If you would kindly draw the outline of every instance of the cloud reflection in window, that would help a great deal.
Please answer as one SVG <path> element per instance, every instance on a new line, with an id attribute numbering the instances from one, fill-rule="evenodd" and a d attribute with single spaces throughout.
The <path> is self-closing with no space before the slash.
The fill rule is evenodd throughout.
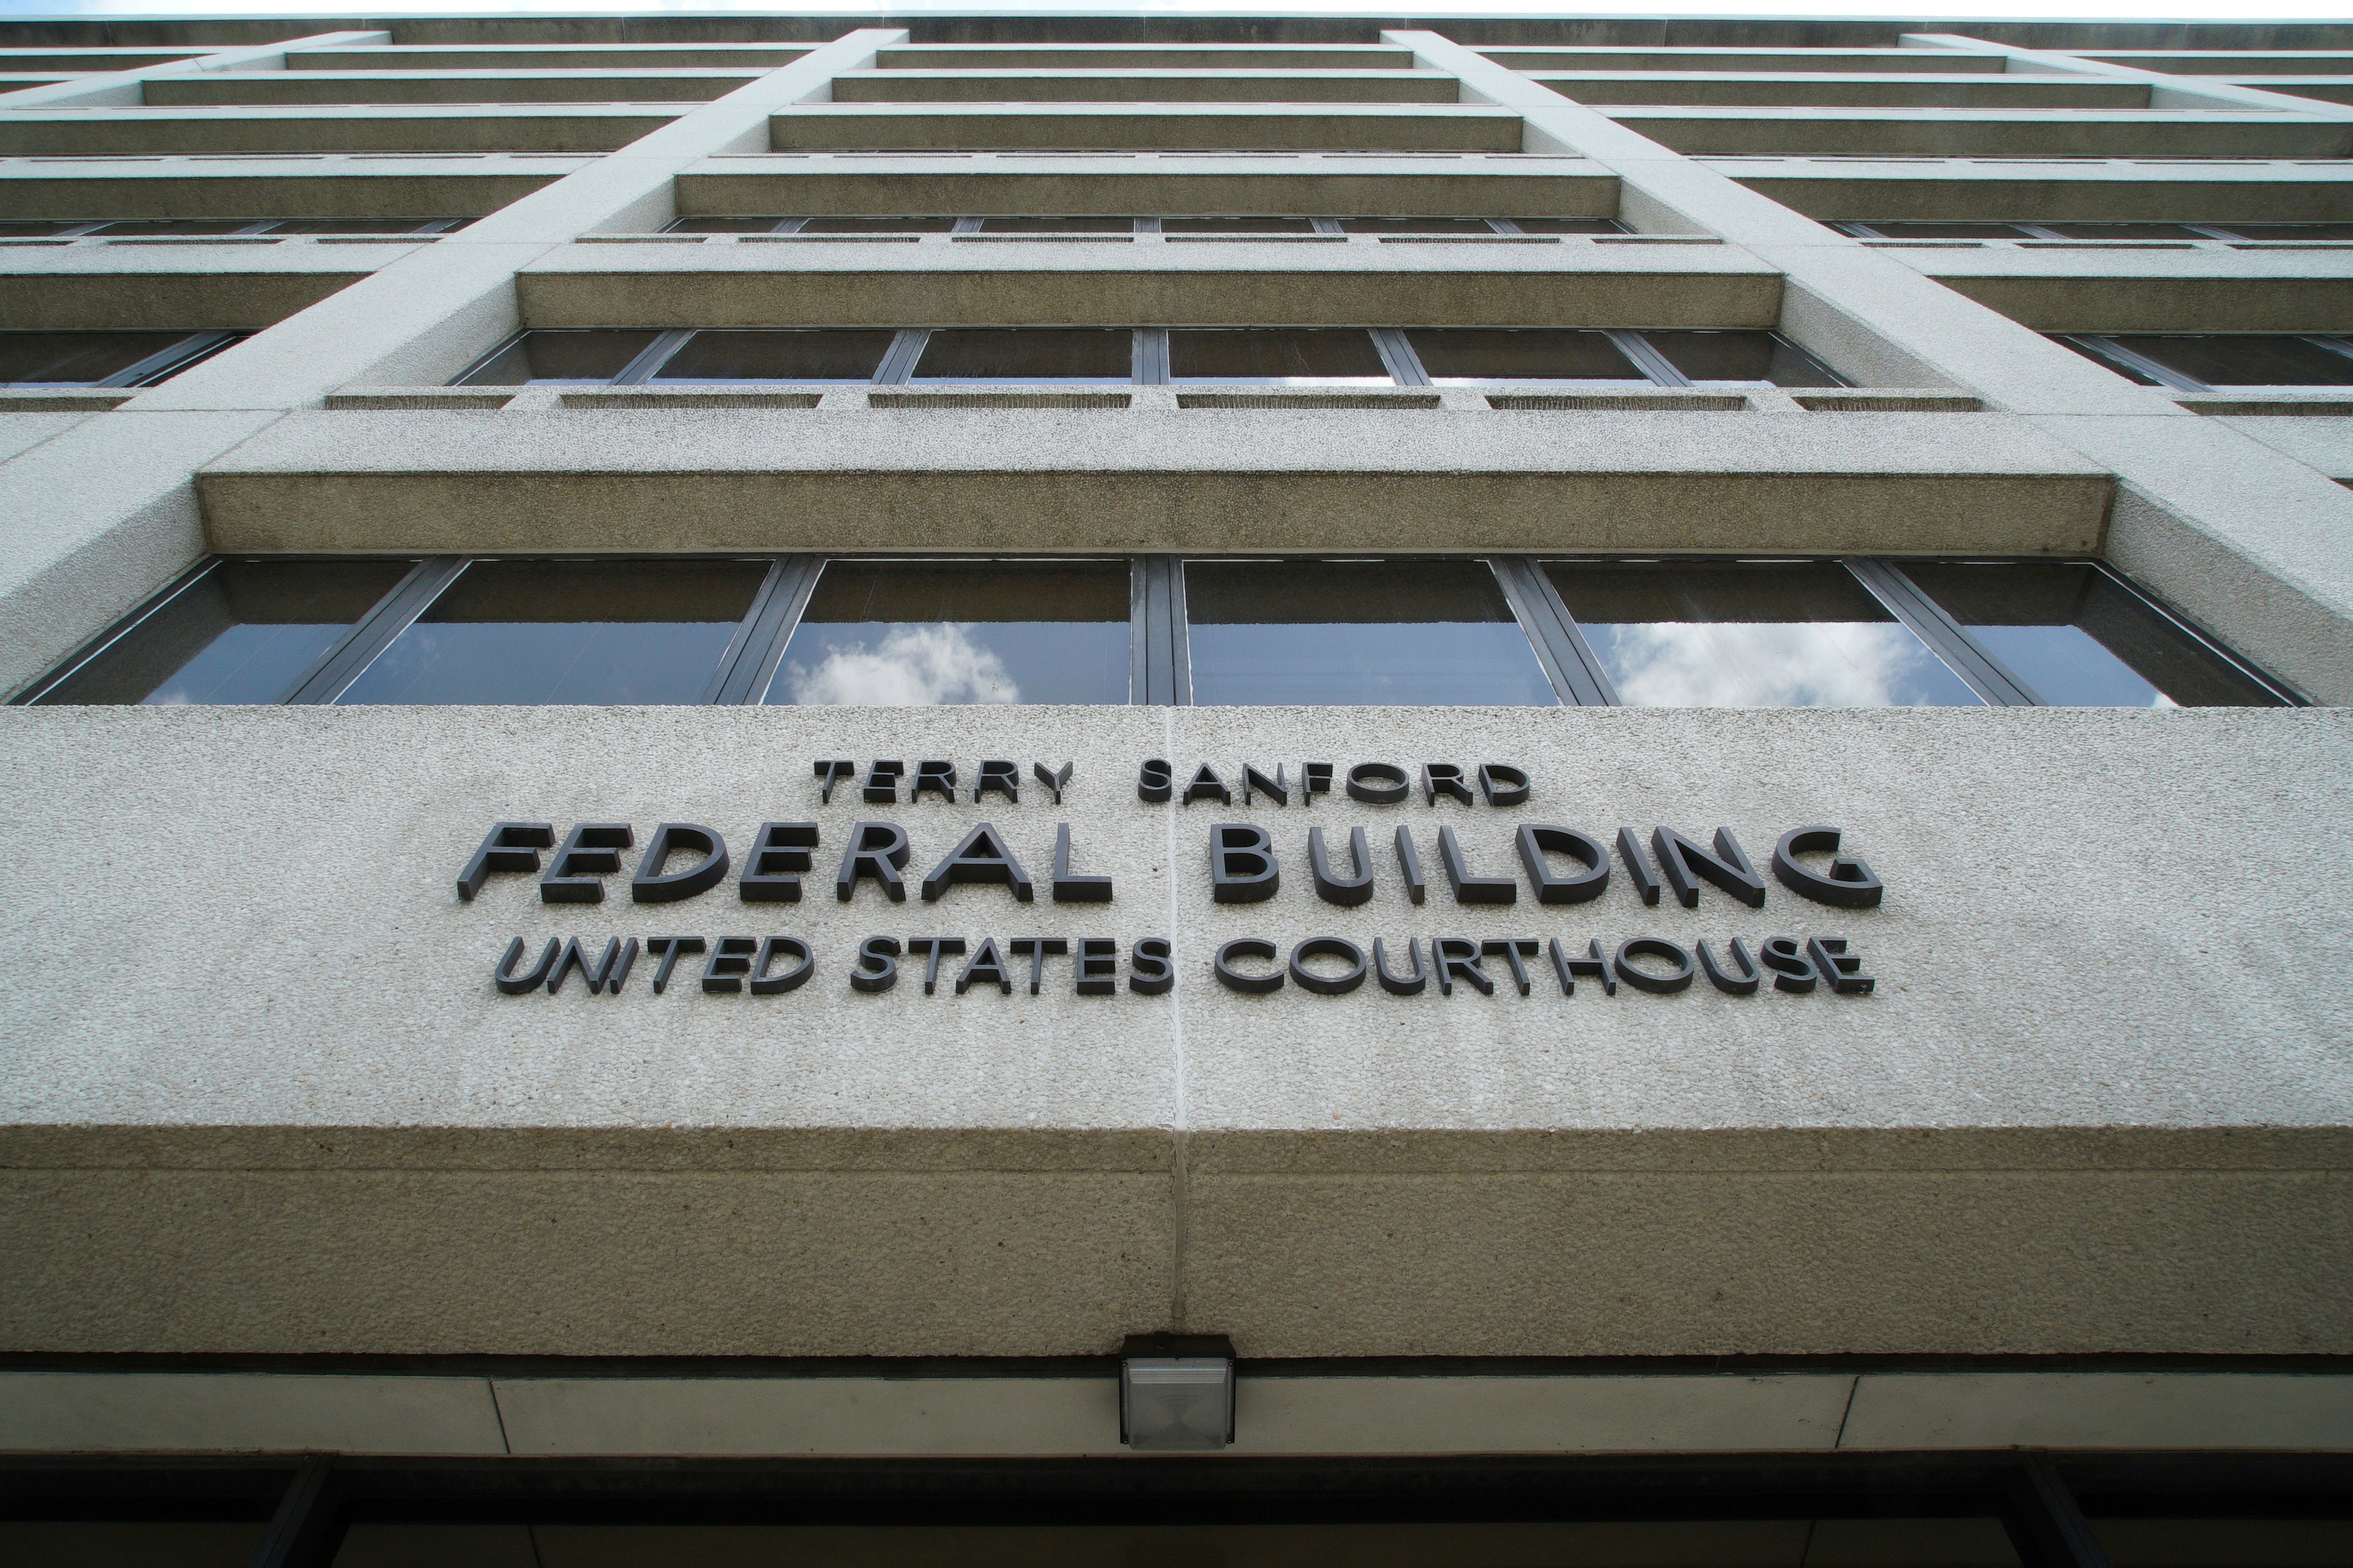
<path id="1" fill-rule="evenodd" d="M 896 625 L 871 648 L 861 639 L 831 647 L 813 669 L 796 661 L 785 667 L 786 685 L 793 703 L 818 705 L 913 706 L 1018 703 L 1020 689 L 997 654 L 971 640 L 968 622 Z"/>
<path id="2" fill-rule="evenodd" d="M 1588 626 L 1587 633 L 1626 703 L 1636 706 L 1762 707 L 1785 706 L 1851 707 L 1977 704 L 1979 700 L 1905 627 L 1896 623 L 1818 622 L 1788 624 L 1663 622 Z"/>

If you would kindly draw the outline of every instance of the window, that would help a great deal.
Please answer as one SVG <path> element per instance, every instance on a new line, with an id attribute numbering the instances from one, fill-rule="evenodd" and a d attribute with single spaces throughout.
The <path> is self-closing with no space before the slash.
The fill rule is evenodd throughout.
<path id="1" fill-rule="evenodd" d="M 1133 234 L 1136 226 L 1134 218 L 1105 216 L 1059 216 L 1039 217 L 993 216 L 979 220 L 978 231 L 985 234 Z"/>
<path id="2" fill-rule="evenodd" d="M 1626 226 L 1612 218 L 1572 216 L 1505 218 L 1479 216 L 1390 217 L 1255 215 L 1135 217 L 1113 215 L 945 216 L 695 216 L 675 218 L 662 232 L 699 234 L 917 235 L 924 234 L 1031 235 L 1145 234 L 1184 235 L 1322 234 L 1331 236 L 1460 237 L 1604 235 L 1629 232 Z"/>
<path id="3" fill-rule="evenodd" d="M 1983 701 L 1921 638 L 1837 563 L 1551 563 L 1546 574 L 1621 702 L 1630 706 L 1772 707 L 1965 706 Z"/>
<path id="4" fill-rule="evenodd" d="M 1559 700 L 1487 564 L 1478 561 L 1187 561 L 1183 570 L 1192 701 L 1198 705 L 1552 705 Z"/>
<path id="5" fill-rule="evenodd" d="M 174 331 L 0 331 L 0 387 L 36 388 L 58 387 L 127 388 L 155 384 L 239 341 L 245 334 L 217 331 L 190 333 Z"/>
<path id="6" fill-rule="evenodd" d="M 1903 574 L 1982 646 L 2029 694 L 2049 704 L 2097 706 L 2261 706 L 2279 700 L 2267 686 L 2096 566 L 2084 563 L 1906 563 Z"/>
<path id="7" fill-rule="evenodd" d="M 2105 367 L 2142 384 L 2195 392 L 2237 387 L 2353 385 L 2353 340 L 2316 334 L 2067 334 L 2056 340 Z"/>
<path id="8" fill-rule="evenodd" d="M 565 385 L 791 383 L 961 384 L 1427 385 L 1529 381 L 1670 386 L 1834 386 L 1847 384 L 1834 372 L 1776 332 L 1754 330 L 1635 331 L 1617 329 L 1305 327 L 945 327 L 898 329 L 529 330 L 477 363 L 453 384 Z"/>
<path id="9" fill-rule="evenodd" d="M 434 234 L 453 231 L 474 220 L 468 218 L 345 218 L 258 219 L 233 217 L 41 221 L 14 220 L 0 222 L 0 237 L 265 237 Z"/>
<path id="10" fill-rule="evenodd" d="M 839 562 L 827 564 L 764 699 L 770 703 L 913 706 L 987 703 L 1125 704 L 1130 698 L 1130 568 L 1121 562 Z"/>
<path id="11" fill-rule="evenodd" d="M 109 704 L 279 703 L 291 697 L 309 671 L 413 569 L 412 561 L 280 561 L 220 560 L 212 563 L 172 593 L 126 633 L 109 640 L 39 693 L 44 703 Z"/>
<path id="12" fill-rule="evenodd" d="M 642 560 L 635 561 L 488 561 L 474 563 L 384 650 L 337 700 L 346 704 L 395 703 L 667 704 L 698 702 L 703 696 L 764 579 L 765 563 Z"/>
<path id="13" fill-rule="evenodd" d="M 1236 216 L 1232 217 L 1165 217 L 1160 220 L 1160 230 L 1165 234 L 1225 234 L 1239 235 L 1260 234 L 1312 234 L 1317 232 L 1315 219 L 1297 216 Z"/>
<path id="14" fill-rule="evenodd" d="M 1829 225 L 1841 232 L 1865 238 L 1926 239 L 2192 241 L 2353 241 L 2353 224 L 2339 223 L 2157 221 L 1859 221 L 1841 220 Z"/>
<path id="15" fill-rule="evenodd" d="M 1838 706 L 2281 705 L 2297 699 L 2096 563 L 1537 560 L 1526 558 L 835 558 L 786 556 L 636 559 L 214 560 L 195 570 L 16 699 L 18 702 L 963 705 L 989 704 Z"/>

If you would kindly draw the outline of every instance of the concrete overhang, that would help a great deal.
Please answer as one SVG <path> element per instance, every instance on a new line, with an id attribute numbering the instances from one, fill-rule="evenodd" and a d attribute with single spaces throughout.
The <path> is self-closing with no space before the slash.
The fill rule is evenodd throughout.
<path id="1" fill-rule="evenodd" d="M 2007 56 L 1940 50 L 1929 54 L 1915 48 L 1850 48 L 1822 51 L 1730 47 L 1567 47 L 1507 46 L 1480 48 L 1479 52 L 1497 63 L 1525 73 L 1556 71 L 1799 73 L 1916 72 L 1932 61 L 1939 72 L 2004 73 Z"/>
<path id="2" fill-rule="evenodd" d="M 287 70 L 381 71 L 395 68 L 420 71 L 484 70 L 506 72 L 529 69 L 735 68 L 762 71 L 788 64 L 820 46 L 814 44 L 647 43 L 622 44 L 390 45 L 359 48 L 321 48 L 290 52 L 286 58 Z"/>
<path id="3" fill-rule="evenodd" d="M 342 106 L 195 106 L 165 109 L 23 110 L 0 119 L 0 153 L 21 155 L 144 153 L 378 152 L 611 152 L 668 123 L 683 110 L 629 104 L 498 105 L 435 105 Z"/>
<path id="4" fill-rule="evenodd" d="M 880 550 L 1414 552 L 1442 538 L 1451 551 L 1903 552 L 1931 538 L 1949 552 L 2085 554 L 2099 550 L 2112 481 L 2103 470 L 2019 419 L 2000 415 L 1819 415 L 1366 410 L 1228 412 L 988 408 L 293 413 L 207 466 L 196 479 L 211 545 L 230 552 Z"/>
<path id="5" fill-rule="evenodd" d="M 830 82 L 830 101 L 837 103 L 899 103 L 927 102 L 995 104 L 1042 101 L 1088 102 L 1363 103 L 1382 102 L 1456 103 L 1461 100 L 1456 79 L 1432 71 L 1345 69 L 1139 68 L 1132 65 L 1118 68 L 890 68 L 843 72 Z"/>
<path id="6" fill-rule="evenodd" d="M 1039 43 L 1011 44 L 914 44 L 885 47 L 876 54 L 879 68 L 1070 70 L 1092 68 L 1130 69 L 1137 68 L 1239 70 L 1356 68 L 1360 69 L 1410 69 L 1415 62 L 1411 51 L 1383 45 L 1356 44 L 1316 44 L 1303 47 L 1209 43 Z"/>
<path id="7" fill-rule="evenodd" d="M 184 157 L 59 159 L 11 168 L 0 184 L 0 218 L 58 220 L 244 217 L 426 217 L 485 216 L 580 168 L 583 161 L 556 153 L 518 157 L 480 153 L 407 155 L 366 154 L 258 155 L 251 159 Z"/>
<path id="8" fill-rule="evenodd" d="M 586 68 L 269 70 L 224 71 L 149 79 L 142 84 L 144 101 L 151 106 L 214 105 L 357 105 L 406 103 L 640 103 L 652 100 L 707 100 L 732 91 L 764 74 L 759 68 L 670 67 L 631 68 Z"/>
<path id="9" fill-rule="evenodd" d="M 2343 221 L 2353 210 L 2353 163 L 2316 163 L 2256 160 L 2236 164 L 2211 160 L 2091 162 L 2004 160 L 1995 162 L 1741 157 L 1715 161 L 1716 171 L 1761 194 L 1817 219 L 2120 221 Z"/>
<path id="10" fill-rule="evenodd" d="M 1729 153 L 1862 153 L 1944 157 L 1995 154 L 2342 158 L 2353 145 L 2353 123 L 2287 113 L 2135 110 L 1944 110 L 1921 111 L 1862 109 L 1615 105 L 1598 102 L 1592 106 L 1638 132 L 1690 156 Z"/>
<path id="11" fill-rule="evenodd" d="M 1303 153 L 1278 156 L 1159 154 L 1142 166 L 1044 154 L 727 155 L 700 161 L 677 177 L 677 205 L 681 215 L 1059 215 L 1062 214 L 1389 216 L 1613 216 L 1619 208 L 1616 174 L 1588 160 L 1518 154 L 1438 156 Z"/>
<path id="12" fill-rule="evenodd" d="M 1880 107 L 1902 109 L 1947 108 L 2032 109 L 2066 108 L 2147 109 L 2148 87 L 2137 81 L 2063 76 L 1875 72 L 1857 76 L 1823 70 L 1764 73 L 1732 70 L 1691 70 L 1630 75 L 1620 69 L 1574 69 L 1532 73 L 1532 79 L 1578 102 L 1599 104 Z"/>
<path id="13" fill-rule="evenodd" d="M 1357 239 L 1319 244 L 962 241 L 930 236 L 916 243 L 581 243 L 560 248 L 522 268 L 515 282 L 526 326 L 1075 325 L 1537 325 L 1640 327 L 1771 327 L 1779 321 L 1781 274 L 1744 251 L 1718 245 L 1400 245 Z"/>
<path id="14" fill-rule="evenodd" d="M 1405 103 L 1362 110 L 1322 104 L 1196 104 L 1162 102 L 1129 105 L 1039 103 L 966 104 L 934 109 L 847 103 L 797 105 L 771 116 L 771 146 L 779 151 L 815 149 L 894 151 L 1016 148 L 1134 150 L 1394 150 L 1517 152 L 1522 148 L 1522 121 L 1516 112 L 1481 105 Z"/>
<path id="15" fill-rule="evenodd" d="M 397 246 L 265 243 L 258 244 L 73 244 L 58 247 L 0 247 L 0 330 L 262 330 L 348 286 L 413 248 L 413 242 Z"/>
<path id="16" fill-rule="evenodd" d="M 2128 248 L 2121 246 L 2004 246 L 1970 248 L 1887 247 L 1890 255 L 2028 327 L 2045 331 L 2333 332 L 2353 331 L 2353 249 Z"/>

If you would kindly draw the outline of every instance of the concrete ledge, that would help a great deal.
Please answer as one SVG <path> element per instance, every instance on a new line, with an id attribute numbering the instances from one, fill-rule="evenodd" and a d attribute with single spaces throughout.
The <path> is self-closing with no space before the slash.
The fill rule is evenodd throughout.
<path id="1" fill-rule="evenodd" d="M 1755 407 L 1750 399 L 1738 393 L 1703 393 L 1663 389 L 1654 392 L 1526 392 L 1485 394 L 1484 400 L 1489 408 L 1510 412 L 1717 412 L 1747 411 Z"/>
<path id="2" fill-rule="evenodd" d="M 965 390 L 934 389 L 878 389 L 867 394 L 867 406 L 876 409 L 1077 408 L 1098 409 L 1125 409 L 1131 406 L 1134 395 L 1124 391 L 1064 391 L 1005 388 Z"/>
<path id="3" fill-rule="evenodd" d="M 2098 1373 L 1878 1374 L 1859 1378 L 1841 1447 L 1864 1449 L 2027 1447 L 2062 1448 L 2347 1450 L 2353 1447 L 2353 1376 L 2286 1376 L 2220 1373 L 2187 1375 Z"/>
<path id="4" fill-rule="evenodd" d="M 318 258 L 318 266 L 248 270 L 241 256 L 236 271 L 208 268 L 194 258 L 172 257 L 190 265 L 166 269 L 155 256 L 115 257 L 111 266 L 36 271 L 0 265 L 0 329 L 256 331 L 269 327 L 368 276 L 368 268 L 353 268 L 354 257 L 347 254 Z"/>
<path id="5" fill-rule="evenodd" d="M 2343 121 L 2281 113 L 2189 110 L 1947 109 L 1926 115 L 1873 109 L 1596 105 L 1629 129 L 1693 157 L 1731 153 L 1924 155 L 1937 158 L 2019 154 L 2342 159 L 2353 142 L 2353 128 Z"/>
<path id="6" fill-rule="evenodd" d="M 2031 213 L 2059 221 L 2333 221 L 2340 217 L 2353 168 L 2343 164 L 2213 165 L 2196 161 L 2168 165 L 2131 163 L 2020 164 L 1936 159 L 1933 167 L 1917 163 L 1884 164 L 1867 160 L 1820 162 L 1799 158 L 1728 161 L 1720 170 L 1744 185 L 1817 219 L 2005 220 Z"/>
<path id="7" fill-rule="evenodd" d="M 1178 392 L 1175 401 L 1179 409 L 1409 409 L 1434 410 L 1441 405 L 1439 393 L 1363 391 L 1304 391 Z"/>
<path id="8" fill-rule="evenodd" d="M 1367 110 L 1330 104 L 1196 104 L 1158 102 L 1130 107 L 1060 103 L 963 104 L 929 110 L 881 104 L 835 103 L 797 105 L 771 116 L 771 148 L 899 151 L 964 149 L 1206 149 L 1520 152 L 1522 119 L 1513 110 L 1456 103 L 1396 103 Z"/>
<path id="9" fill-rule="evenodd" d="M 2305 416 L 2341 417 L 2353 415 L 2353 392 L 2340 397 L 2294 395 L 2273 397 L 2216 395 L 2179 395 L 2174 400 L 2190 412 L 2205 416 Z"/>
<path id="10" fill-rule="evenodd" d="M 336 1451 L 447 1455 L 507 1452 L 491 1385 L 480 1378 L 424 1376 L 108 1373 L 0 1372 L 0 1451 L 136 1452 Z"/>
<path id="11" fill-rule="evenodd" d="M 48 413 L 92 413 L 112 409 L 138 395 L 138 389 L 61 389 L 52 390 L 0 389 L 0 414 Z"/>
<path id="12" fill-rule="evenodd" d="M 683 408 L 741 408 L 811 409 L 818 406 L 823 394 L 813 391 L 776 391 L 723 387 L 649 389 L 636 386 L 559 393 L 556 401 L 560 408 L 679 409 Z"/>
<path id="13" fill-rule="evenodd" d="M 1983 400 L 1971 396 L 1906 391 L 1855 390 L 1826 393 L 1799 391 L 1789 394 L 1792 401 L 1809 412 L 1850 413 L 1974 413 L 1987 410 Z"/>
<path id="14" fill-rule="evenodd" d="M 516 389 L 440 387 L 414 388 L 357 388 L 324 395 L 323 406 L 330 410 L 492 410 L 504 408 L 514 397 Z"/>

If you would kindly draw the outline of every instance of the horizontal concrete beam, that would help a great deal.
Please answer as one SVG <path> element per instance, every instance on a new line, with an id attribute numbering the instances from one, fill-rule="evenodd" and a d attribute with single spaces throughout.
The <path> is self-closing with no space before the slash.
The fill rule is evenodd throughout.
<path id="1" fill-rule="evenodd" d="M 1311 69 L 1317 68 L 1406 69 L 1413 65 L 1411 52 L 1378 45 L 1333 43 L 1300 47 L 1273 47 L 1245 44 L 1135 43 L 1113 46 L 1082 43 L 974 44 L 912 44 L 880 51 L 877 63 L 884 68 L 1015 69 L 1187 68 L 1218 70 Z"/>
<path id="2" fill-rule="evenodd" d="M 46 162 L 10 168 L 0 183 L 0 217 L 84 221 L 101 216 L 124 218 L 235 217 L 413 217 L 483 216 L 547 185 L 579 165 L 579 161 L 557 156 L 513 158 L 486 154 L 400 157 L 315 155 L 272 159 L 263 154 L 249 161 L 158 157 L 138 161 Z"/>
<path id="3" fill-rule="evenodd" d="M 2042 331 L 2333 332 L 2353 331 L 2353 251 L 2114 250 L 2052 249 L 1914 250 L 1898 247 L 1889 252 L 1940 281 L 2016 321 Z"/>
<path id="4" fill-rule="evenodd" d="M 765 70 L 790 63 L 818 46 L 815 44 L 648 43 L 576 44 L 555 47 L 524 44 L 461 46 L 389 45 L 368 48 L 309 48 L 288 51 L 287 70 L 384 71 L 391 70 L 651 69 L 687 68 L 742 68 Z"/>
<path id="5" fill-rule="evenodd" d="M 58 266 L 59 258 L 79 258 L 84 250 L 0 251 L 0 330 L 262 330 L 337 292 L 406 250 L 395 247 L 272 247 L 224 255 L 225 247 L 198 247 L 153 252 L 99 249 L 89 266 Z M 294 265 L 253 264 L 257 255 L 274 258 L 290 251 Z M 163 260 L 176 255 L 180 266 Z"/>
<path id="6" fill-rule="evenodd" d="M 280 152 L 609 152 L 670 123 L 673 112 L 632 105 L 565 104 L 491 106 L 391 105 L 350 107 L 253 106 L 80 111 L 26 111 L 0 118 L 0 152 L 18 155 Z"/>
<path id="7" fill-rule="evenodd" d="M 1052 215 L 1056 214 L 1391 216 L 1616 216 L 1617 177 L 1581 159 L 1465 159 L 1450 163 L 1302 155 L 1297 163 L 1162 154 L 1145 168 L 1115 167 L 1044 154 L 984 160 L 910 154 L 892 158 L 721 158 L 702 161 L 679 175 L 676 193 L 681 214 L 876 215 L 889 214 Z"/>
<path id="8" fill-rule="evenodd" d="M 1754 258 L 1720 246 L 1551 246 L 954 243 L 925 244 L 573 245 L 526 266 L 515 280 L 524 324 L 535 326 L 1042 325 L 1545 325 L 1641 327 L 1772 327 L 1780 316 L 1781 278 Z"/>
<path id="9" fill-rule="evenodd" d="M 1946 108 L 2147 108 L 2148 90 L 2138 84 L 2052 77 L 1878 73 L 1855 76 L 1832 74 L 1826 68 L 1806 73 L 1748 74 L 1710 71 L 1658 72 L 1635 76 L 1605 69 L 1531 72 L 1532 79 L 1578 102 L 1599 104 L 1892 107 L 1908 109 Z"/>
<path id="10" fill-rule="evenodd" d="M 2353 205 L 2353 165 L 2253 164 L 2215 167 L 2193 161 L 2168 164 L 2112 163 L 2026 166 L 2010 163 L 1942 162 L 1938 164 L 1759 160 L 1725 160 L 1717 169 L 1747 188 L 1818 219 L 2123 221 L 2339 221 Z"/>
<path id="11" fill-rule="evenodd" d="M 229 72 L 149 80 L 143 89 L 148 105 L 342 105 L 409 103 L 636 103 L 659 100 L 704 101 L 720 96 L 762 75 L 758 68 L 671 67 L 629 69 L 601 67 L 572 69 L 321 69 Z"/>
<path id="12" fill-rule="evenodd" d="M 1687 155 L 1754 153 L 1785 154 L 1825 153 L 1950 156 L 2094 154 L 2140 156 L 2343 158 L 2353 144 L 2353 124 L 2255 111 L 2078 110 L 1953 110 L 1928 116 L 1870 110 L 1617 106 L 1595 103 L 1630 129 Z"/>
<path id="13" fill-rule="evenodd" d="M 894 150 L 1028 148 L 1321 150 L 1338 149 L 1520 152 L 1521 118 L 1509 111 L 1469 105 L 1405 103 L 1358 111 L 1322 105 L 1253 104 L 1246 107 L 1160 103 L 1130 107 L 1044 103 L 1015 105 L 965 104 L 927 111 L 889 105 L 807 103 L 779 112 L 771 119 L 772 148 Z"/>
<path id="14" fill-rule="evenodd" d="M 2006 61 L 2002 55 L 1939 51 L 1931 56 L 1912 48 L 1804 48 L 1782 50 L 1735 47 L 1668 48 L 1623 47 L 1559 47 L 1535 46 L 1481 47 L 1478 52 L 1501 65 L 1521 72 L 1589 71 L 1792 73 L 1918 72 L 1929 68 L 1940 72 L 2002 73 Z"/>
<path id="15" fill-rule="evenodd" d="M 898 411 L 668 410 L 467 413 L 299 412 L 204 468 L 197 479 L 212 542 L 227 551 L 834 549 L 847 537 L 871 550 L 1421 550 L 1443 535 L 1450 550 L 1633 550 L 1904 553 L 1926 537 L 1953 552 L 2087 553 L 2099 549 L 2109 479 L 2022 422 L 1994 415 L 1859 414 L 1798 417 L 1651 412 L 1171 411 L 923 408 Z"/>
<path id="16" fill-rule="evenodd" d="M 1023 69 L 881 69 L 844 73 L 832 80 L 832 102 L 901 103 L 912 102 L 1002 103 L 1033 101 L 1222 102 L 1423 102 L 1453 104 L 1460 100 L 1454 79 L 1430 71 L 1342 69 L 1287 70 L 1055 68 Z"/>

